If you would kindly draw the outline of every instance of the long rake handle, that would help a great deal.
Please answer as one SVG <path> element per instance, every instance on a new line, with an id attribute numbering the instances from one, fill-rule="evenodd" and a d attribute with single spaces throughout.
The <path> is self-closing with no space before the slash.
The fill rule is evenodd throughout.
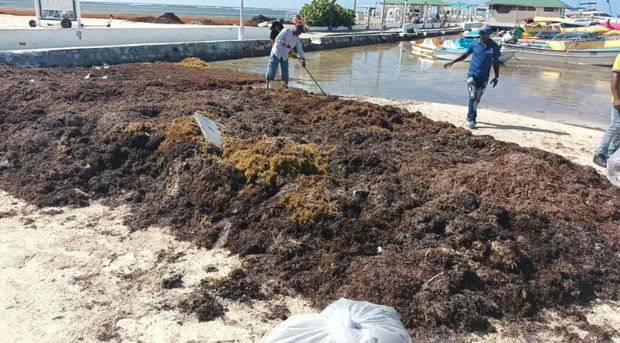
<path id="1" fill-rule="evenodd" d="M 303 67 L 314 82 L 321 91 L 324 94 L 322 95 L 327 95 L 327 94 L 322 88 L 314 77 L 310 72 L 304 65 Z"/>

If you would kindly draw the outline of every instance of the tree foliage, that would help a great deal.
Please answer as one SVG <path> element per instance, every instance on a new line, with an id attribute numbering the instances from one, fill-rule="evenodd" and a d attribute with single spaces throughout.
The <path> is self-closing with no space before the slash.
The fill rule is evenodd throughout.
<path id="1" fill-rule="evenodd" d="M 307 18 L 309 24 L 313 26 L 326 26 L 330 28 L 336 28 L 342 26 L 350 28 L 355 24 L 355 12 L 350 9 L 346 9 L 336 3 L 336 0 L 314 0 L 309 4 L 305 4 L 302 8 L 301 13 L 302 17 Z"/>

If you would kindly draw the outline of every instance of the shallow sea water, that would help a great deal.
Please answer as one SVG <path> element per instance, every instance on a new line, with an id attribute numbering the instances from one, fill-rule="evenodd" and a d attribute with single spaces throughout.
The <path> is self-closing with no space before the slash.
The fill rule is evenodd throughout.
<path id="1" fill-rule="evenodd" d="M 329 94 L 375 96 L 453 104 L 466 106 L 468 102 L 466 80 L 468 64 L 462 61 L 446 71 L 442 66 L 447 61 L 435 61 L 412 56 L 410 41 L 394 44 L 374 45 L 307 53 L 308 67 L 325 91 Z M 500 67 L 500 82 L 497 88 L 488 87 L 480 106 L 487 108 L 564 123 L 601 128 L 608 126 L 610 107 L 610 69 L 601 67 L 576 66 L 560 68 L 515 64 L 510 62 Z M 239 70 L 265 73 L 268 57 L 213 62 L 220 66 Z M 296 60 L 290 60 L 291 86 L 304 88 L 314 92 L 320 92 Z"/>

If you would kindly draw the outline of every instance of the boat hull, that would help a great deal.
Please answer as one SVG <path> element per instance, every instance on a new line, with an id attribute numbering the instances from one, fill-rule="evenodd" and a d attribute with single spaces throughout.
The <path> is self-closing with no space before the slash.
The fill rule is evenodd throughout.
<path id="1" fill-rule="evenodd" d="M 529 63 L 541 65 L 561 66 L 573 64 L 584 65 L 607 66 L 612 66 L 616 56 L 620 53 L 620 49 L 608 49 L 570 50 L 564 51 L 552 50 L 547 48 L 527 47 L 511 44 L 505 44 L 506 51 L 514 52 L 514 61 L 522 63 Z"/>
<path id="2" fill-rule="evenodd" d="M 565 50 L 588 49 L 601 49 L 620 48 L 620 40 L 614 40 L 606 40 L 584 41 L 547 41 L 547 45 L 553 50 Z"/>
<path id="3" fill-rule="evenodd" d="M 438 48 L 433 51 L 433 58 L 441 60 L 453 60 L 458 57 L 462 55 L 465 51 L 460 49 L 452 49 Z M 514 52 L 502 50 L 501 55 L 499 59 L 500 63 L 505 63 L 514 58 L 515 54 Z M 466 60 L 467 62 L 471 61 L 471 56 L 468 56 Z"/>
<path id="4" fill-rule="evenodd" d="M 426 39 L 422 42 L 412 42 L 412 54 L 421 57 L 433 59 L 432 52 L 442 43 L 436 40 L 430 39 Z"/>

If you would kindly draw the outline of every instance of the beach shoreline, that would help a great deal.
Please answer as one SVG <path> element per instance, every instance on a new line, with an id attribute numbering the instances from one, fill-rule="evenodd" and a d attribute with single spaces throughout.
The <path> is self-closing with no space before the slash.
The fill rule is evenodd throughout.
<path id="1" fill-rule="evenodd" d="M 177 15 L 184 23 L 189 24 L 195 22 L 207 20 L 209 21 L 209 25 L 222 25 L 224 26 L 239 25 L 239 17 L 198 16 Z M 118 13 L 112 12 L 108 13 L 102 12 L 98 12 L 82 11 L 82 17 L 86 19 L 109 19 L 110 15 L 113 15 L 114 19 L 119 20 L 131 20 L 138 17 L 151 17 L 149 16 L 157 17 L 163 13 L 158 14 L 140 13 Z M 9 15 L 29 17 L 35 17 L 35 9 L 11 8 L 0 8 L 0 14 Z M 252 18 L 244 18 L 244 24 L 249 25 Z"/>
<path id="2" fill-rule="evenodd" d="M 544 120 L 523 115 L 484 108 L 480 108 L 478 118 L 479 124 L 477 129 L 471 130 L 474 135 L 489 135 L 499 140 L 518 144 L 524 147 L 536 148 L 560 155 L 578 164 L 595 168 L 598 172 L 605 174 L 607 170 L 592 163 L 592 157 L 602 138 L 604 132 L 597 128 L 593 128 Z M 467 111 L 467 106 L 379 97 L 349 96 L 343 96 L 343 98 L 365 101 L 376 104 L 393 106 L 413 112 L 419 111 L 431 120 L 448 122 L 458 127 L 469 129 L 465 118 Z"/>

